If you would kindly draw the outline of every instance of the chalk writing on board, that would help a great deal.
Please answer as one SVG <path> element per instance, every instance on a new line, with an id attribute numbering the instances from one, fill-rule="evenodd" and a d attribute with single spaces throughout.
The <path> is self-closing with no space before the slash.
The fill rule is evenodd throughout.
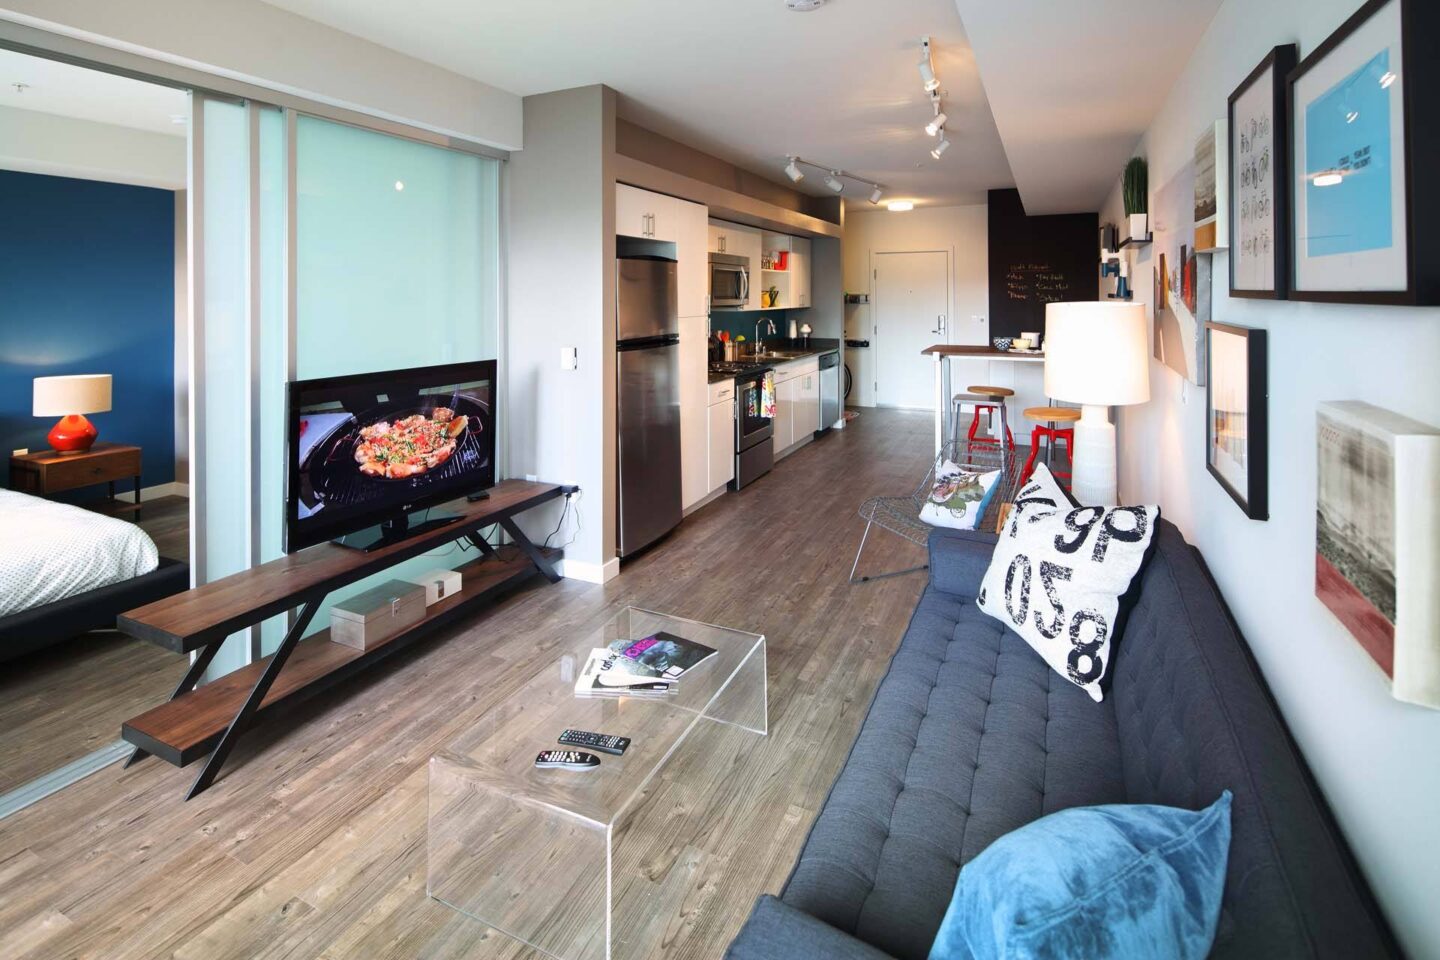
<path id="1" fill-rule="evenodd" d="M 1025 262 L 1009 265 L 1005 272 L 1005 287 L 1007 299 L 1014 301 L 1057 302 L 1067 299 L 1070 286 L 1068 278 L 1061 272 L 1057 271 L 1048 263 Z"/>

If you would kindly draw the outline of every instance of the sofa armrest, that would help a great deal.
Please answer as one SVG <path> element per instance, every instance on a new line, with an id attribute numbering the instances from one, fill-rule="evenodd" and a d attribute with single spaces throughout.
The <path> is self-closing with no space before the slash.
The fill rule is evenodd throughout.
<path id="1" fill-rule="evenodd" d="M 940 528 L 931 532 L 928 541 L 930 568 L 930 582 L 937 590 L 966 597 L 976 596 L 990 561 L 998 536 L 987 532 Z"/>
<path id="2" fill-rule="evenodd" d="M 730 945 L 725 955 L 725 960 L 894 960 L 890 955 L 843 932 L 806 913 L 789 906 L 769 894 L 760 897 L 740 933 Z"/>

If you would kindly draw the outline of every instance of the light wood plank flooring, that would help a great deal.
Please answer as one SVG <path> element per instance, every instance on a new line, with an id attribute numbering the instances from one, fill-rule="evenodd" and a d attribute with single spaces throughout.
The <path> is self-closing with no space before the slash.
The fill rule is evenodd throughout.
<path id="1" fill-rule="evenodd" d="M 256 730 L 235 752 L 215 787 L 191 802 L 181 800 L 197 768 L 179 770 L 152 759 L 127 770 L 111 767 L 0 823 L 0 943 L 7 958 L 493 958 L 533 960 L 531 951 L 425 896 L 426 763 L 496 702 L 548 662 L 547 647 L 631 603 L 767 634 L 769 642 L 770 737 L 731 736 L 722 728 L 688 742 L 635 814 L 648 838 L 620 863 L 621 883 L 645 899 L 657 945 L 649 957 L 719 958 L 761 892 L 779 890 L 844 759 L 925 580 L 921 574 L 852 586 L 845 581 L 862 526 L 854 511 L 867 496 L 908 494 L 929 466 L 932 420 L 925 414 L 867 410 L 843 430 L 794 454 L 759 482 L 700 511 L 604 587 L 568 581 L 525 589 L 491 611 Z M 878 533 L 867 548 L 867 568 L 890 569 L 922 562 L 921 547 Z"/>
<path id="2" fill-rule="evenodd" d="M 0 794 L 13 789 L 114 741 L 124 720 L 167 699 L 184 668 L 187 658 L 112 632 L 99 631 L 8 662 L 0 670 Z M 162 556 L 184 560 L 188 555 L 188 500 L 178 497 L 166 497 L 145 503 L 140 526 L 153 538 Z"/>

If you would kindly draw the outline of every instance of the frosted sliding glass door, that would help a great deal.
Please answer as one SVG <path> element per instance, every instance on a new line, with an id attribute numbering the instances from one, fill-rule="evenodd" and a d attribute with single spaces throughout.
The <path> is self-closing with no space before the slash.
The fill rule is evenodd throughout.
<path id="1" fill-rule="evenodd" d="M 305 379 L 496 358 L 498 354 L 498 161 L 310 117 L 297 119 L 296 377 Z M 411 561 L 329 597 L 332 602 L 389 579 L 462 562 L 455 545 Z M 319 612 L 312 631 L 328 625 L 328 612 Z"/>

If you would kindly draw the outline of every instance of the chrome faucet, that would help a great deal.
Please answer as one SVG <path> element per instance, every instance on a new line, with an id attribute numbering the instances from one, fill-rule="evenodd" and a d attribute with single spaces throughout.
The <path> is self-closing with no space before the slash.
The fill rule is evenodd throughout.
<path id="1" fill-rule="evenodd" d="M 762 324 L 767 325 L 769 334 L 773 336 L 777 333 L 775 325 L 772 318 L 768 317 L 763 317 L 756 320 L 754 342 L 752 348 L 752 353 L 756 355 L 761 354 L 762 350 L 760 338 L 760 328 Z"/>

